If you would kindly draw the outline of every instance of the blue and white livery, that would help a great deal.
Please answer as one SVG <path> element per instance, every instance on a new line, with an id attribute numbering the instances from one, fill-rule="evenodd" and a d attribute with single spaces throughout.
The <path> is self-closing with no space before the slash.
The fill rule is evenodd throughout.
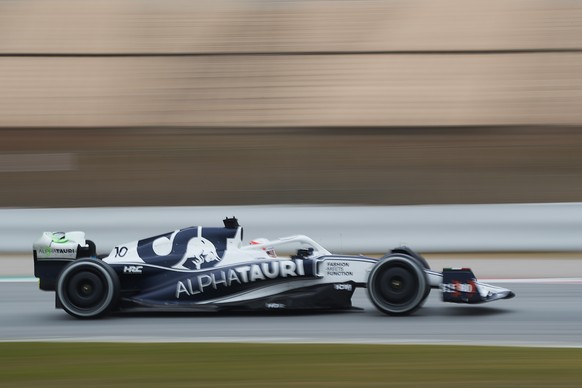
<path id="1" fill-rule="evenodd" d="M 393 249 L 381 259 L 363 256 L 335 255 L 307 236 L 300 235 L 269 240 L 263 238 L 251 240 L 250 244 L 243 244 L 243 230 L 235 218 L 226 218 L 223 227 L 190 227 L 143 239 L 118 245 L 107 255 L 97 255 L 95 243 L 85 239 L 84 232 L 45 232 L 33 245 L 35 276 L 39 278 L 39 289 L 56 292 L 56 306 L 77 318 L 97 318 L 113 311 L 136 308 L 187 309 L 191 311 L 353 309 L 351 299 L 356 287 L 366 288 L 371 301 L 378 310 L 389 315 L 407 315 L 420 308 L 432 289 L 440 289 L 444 302 L 461 303 L 483 303 L 515 296 L 510 290 L 478 282 L 470 269 L 446 269 L 441 272 L 432 271 L 423 256 L 405 247 Z"/>

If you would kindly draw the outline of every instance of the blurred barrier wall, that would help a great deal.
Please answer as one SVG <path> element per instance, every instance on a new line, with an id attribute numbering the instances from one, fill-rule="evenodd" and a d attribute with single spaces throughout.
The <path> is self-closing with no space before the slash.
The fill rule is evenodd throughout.
<path id="1" fill-rule="evenodd" d="M 263 204 L 364 204 L 383 205 L 580 202 L 582 190 L 582 132 L 576 127 L 546 127 L 366 128 L 182 128 L 142 128 L 0 129 L 0 207 L 27 208 L 83 207 L 248 205 Z"/>
<path id="2" fill-rule="evenodd" d="M 98 252 L 109 252 L 114 245 L 156 235 L 188 226 L 222 226 L 222 218 L 236 216 L 244 229 L 244 242 L 260 237 L 274 238 L 298 234 L 308 235 L 335 253 L 383 253 L 404 244 L 422 252 L 535 251 L 582 251 L 582 203 L 565 204 L 420 206 L 376 207 L 368 206 L 238 206 L 204 207 L 99 208 L 57 209 L 0 209 L 0 252 L 29 252 L 34 241 L 45 231 L 84 230 L 88 239 L 97 243 Z"/>
<path id="3" fill-rule="evenodd" d="M 144 1 L 33 0 L 0 2 L 0 127 L 121 126 L 236 126 L 433 125 L 582 124 L 582 3 L 574 1 L 477 0 L 343 1 L 220 0 L 191 2 L 186 0 Z"/>

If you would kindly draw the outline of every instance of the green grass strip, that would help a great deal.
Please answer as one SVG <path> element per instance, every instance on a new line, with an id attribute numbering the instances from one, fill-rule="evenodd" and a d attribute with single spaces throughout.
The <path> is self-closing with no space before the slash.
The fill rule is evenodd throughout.
<path id="1" fill-rule="evenodd" d="M 181 343 L 148 344 L 138 343 L 0 343 L 0 386 L 4 388 L 13 387 L 193 387 L 378 387 L 382 386 L 411 387 L 423 386 L 434 387 L 579 387 L 582 382 L 582 349 L 449 346 L 351 345 L 251 344 L 215 344 Z"/>

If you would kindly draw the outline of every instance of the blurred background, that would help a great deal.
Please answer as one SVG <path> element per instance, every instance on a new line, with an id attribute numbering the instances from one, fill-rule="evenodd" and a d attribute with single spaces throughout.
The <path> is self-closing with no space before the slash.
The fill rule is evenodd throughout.
<path id="1" fill-rule="evenodd" d="M 341 1 L 225 0 L 202 1 L 104 0 L 7 0 L 0 3 L 0 208 L 184 205 L 196 206 L 246 204 L 380 204 L 384 205 L 550 202 L 579 202 L 582 182 L 582 3 L 576 1 L 474 0 Z"/>

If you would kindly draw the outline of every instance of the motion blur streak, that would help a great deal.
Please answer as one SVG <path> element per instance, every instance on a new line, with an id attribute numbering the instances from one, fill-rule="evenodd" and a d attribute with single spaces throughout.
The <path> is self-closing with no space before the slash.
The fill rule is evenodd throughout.
<path id="1" fill-rule="evenodd" d="M 16 154 L 4 154 L 0 153 L 0 172 L 35 172 L 44 171 L 70 171 L 75 169 L 75 166 L 73 154 L 69 153 L 48 153 L 26 154 L 22 153 Z"/>
<path id="2" fill-rule="evenodd" d="M 122 0 L 111 1 L 39 0 L 23 2 L 1 2 L 0 10 L 0 80 L 0 126 L 110 126 L 153 125 L 226 126 L 417 125 L 564 124 L 581 124 L 581 107 L 582 60 L 582 4 L 574 2 L 503 0 L 394 1 L 197 1 L 173 0 L 162 2 Z M 129 55 L 143 53 L 157 55 L 186 53 L 227 55 L 210 57 L 22 57 L 27 54 L 65 55 Z M 256 58 L 252 53 L 272 54 Z M 309 53 L 313 55 L 285 55 L 291 53 Z M 399 55 L 371 55 L 376 52 Z"/>
<path id="3" fill-rule="evenodd" d="M 0 207 L 38 207 L 295 203 L 408 204 L 433 203 L 579 202 L 582 188 L 582 137 L 579 130 L 582 118 L 582 2 L 502 0 L 316 1 L 229 0 L 199 1 L 176 0 L 160 1 L 107 0 L 98 2 L 69 0 L 0 1 L 0 153 L 7 155 L 0 159 Z M 70 168 L 25 168 L 19 156 L 35 153 L 71 155 Z"/>
<path id="4" fill-rule="evenodd" d="M 22 168 L 18 165 L 3 165 L 0 174 L 0 207 L 175 206 L 266 204 L 419 204 L 549 202 L 579 202 L 582 189 L 582 133 L 577 127 L 554 127 L 541 128 L 509 127 L 418 128 L 276 128 L 260 130 L 247 128 L 178 128 L 0 129 L 0 153 L 71 153 L 75 162 L 74 171 L 6 173 Z"/>

